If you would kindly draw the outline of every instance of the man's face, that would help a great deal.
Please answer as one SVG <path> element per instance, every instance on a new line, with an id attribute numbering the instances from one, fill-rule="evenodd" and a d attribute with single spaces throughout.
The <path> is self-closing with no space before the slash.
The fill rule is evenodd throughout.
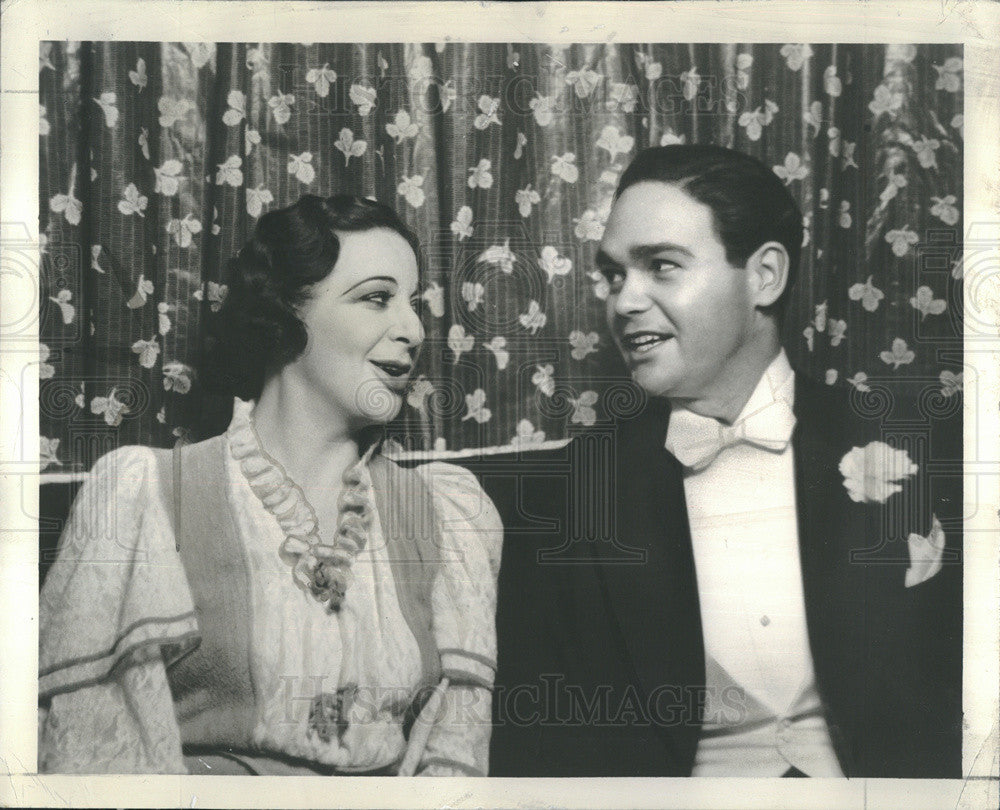
<path id="1" fill-rule="evenodd" d="M 755 308 L 751 295 L 750 271 L 730 265 L 716 232 L 711 209 L 678 187 L 660 182 L 643 182 L 629 187 L 613 205 L 597 257 L 598 267 L 610 283 L 606 315 L 614 339 L 629 366 L 636 382 L 650 395 L 685 401 L 727 398 L 727 381 L 742 363 L 753 333 Z"/>

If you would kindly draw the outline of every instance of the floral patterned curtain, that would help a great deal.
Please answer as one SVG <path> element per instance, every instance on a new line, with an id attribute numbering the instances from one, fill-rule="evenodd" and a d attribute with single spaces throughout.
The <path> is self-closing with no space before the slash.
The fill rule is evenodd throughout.
<path id="1" fill-rule="evenodd" d="M 125 442 L 164 446 L 223 428 L 229 404 L 205 392 L 203 327 L 226 295 L 225 260 L 239 248 L 261 213 L 292 202 L 304 193 L 370 195 L 395 207 L 417 232 L 424 247 L 427 343 L 402 423 L 409 447 L 453 450 L 538 443 L 570 435 L 634 407 L 640 398 L 628 383 L 604 326 L 605 285 L 591 263 L 618 177 L 639 147 L 677 142 L 723 144 L 764 159 L 801 202 L 807 231 L 801 276 L 786 321 L 786 344 L 795 366 L 830 385 L 930 389 L 941 402 L 956 403 L 961 385 L 962 54 L 960 45 L 865 45 L 207 44 L 43 43 L 40 50 L 41 407 L 43 467 L 51 471 L 85 471 L 97 456 Z"/>

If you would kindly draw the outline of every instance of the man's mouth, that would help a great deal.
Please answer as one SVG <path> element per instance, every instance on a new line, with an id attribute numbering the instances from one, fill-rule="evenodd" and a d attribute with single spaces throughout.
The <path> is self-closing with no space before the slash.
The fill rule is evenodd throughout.
<path id="1" fill-rule="evenodd" d="M 621 336 L 621 344 L 624 350 L 630 353 L 639 354 L 643 354 L 648 352 L 663 344 L 668 340 L 673 338 L 672 334 L 644 330 L 626 333 Z"/>

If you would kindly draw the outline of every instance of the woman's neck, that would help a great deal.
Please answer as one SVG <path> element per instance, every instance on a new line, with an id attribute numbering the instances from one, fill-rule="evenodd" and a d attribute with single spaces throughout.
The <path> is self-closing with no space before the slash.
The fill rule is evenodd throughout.
<path id="1" fill-rule="evenodd" d="M 264 451 L 282 465 L 292 480 L 307 489 L 321 482 L 325 485 L 340 478 L 343 471 L 358 460 L 364 441 L 363 432 L 351 429 L 335 410 L 312 391 L 306 391 L 284 379 L 279 373 L 267 381 L 253 411 L 253 422 Z"/>

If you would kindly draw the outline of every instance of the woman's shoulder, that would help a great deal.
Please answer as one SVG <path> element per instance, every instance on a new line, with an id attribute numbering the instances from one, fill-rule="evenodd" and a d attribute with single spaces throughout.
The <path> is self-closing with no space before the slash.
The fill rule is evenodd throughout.
<path id="1" fill-rule="evenodd" d="M 123 445 L 104 454 L 98 458 L 91 470 L 91 476 L 108 469 L 135 468 L 150 467 L 154 464 L 158 453 L 169 452 L 141 445 Z"/>
<path id="2" fill-rule="evenodd" d="M 163 500 L 158 491 L 162 475 L 158 470 L 158 457 L 165 452 L 141 445 L 124 445 L 100 456 L 83 479 L 82 485 L 74 498 L 68 521 L 60 540 L 61 550 L 71 541 L 89 548 L 130 535 L 131 529 L 151 513 L 155 513 Z"/>
<path id="3" fill-rule="evenodd" d="M 115 499 L 119 506 L 133 500 L 140 506 L 146 507 L 160 500 L 156 495 L 172 482 L 178 471 L 174 469 L 179 459 L 172 448 L 157 448 L 141 445 L 123 445 L 100 456 L 87 475 L 80 495 L 90 494 L 94 498 L 108 493 L 109 488 L 113 488 Z M 204 441 L 184 446 L 182 456 L 190 457 L 192 453 L 204 456 L 214 453 L 223 437 L 216 437 Z M 184 475 L 189 478 L 190 468 L 186 466 Z"/>
<path id="4" fill-rule="evenodd" d="M 411 466 L 427 481 L 441 483 L 446 481 L 470 490 L 481 489 L 475 477 L 469 470 L 462 466 L 444 461 L 432 460 Z"/>
<path id="5" fill-rule="evenodd" d="M 491 559 L 498 562 L 503 526 L 498 510 L 473 473 L 461 466 L 441 461 L 432 461 L 418 465 L 413 468 L 421 477 L 431 492 L 442 533 L 449 535 L 456 540 L 477 538 Z"/>
<path id="6" fill-rule="evenodd" d="M 83 486 L 77 498 L 79 500 L 110 497 L 112 489 L 115 504 L 120 508 L 129 504 L 141 504 L 147 500 L 149 483 L 156 478 L 157 452 L 154 448 L 138 445 L 124 445 L 108 452 L 98 458 L 85 477 Z"/>
<path id="7" fill-rule="evenodd" d="M 118 469 L 125 467 L 130 469 L 146 467 L 151 469 L 156 466 L 170 461 L 174 454 L 174 448 L 160 448 L 141 445 L 123 445 L 100 456 L 92 467 L 90 475 L 101 472 L 109 468 Z M 216 446 L 223 440 L 224 436 L 220 435 L 195 443 L 182 445 L 182 450 L 184 454 L 209 451 Z"/>
<path id="8" fill-rule="evenodd" d="M 490 498 L 482 487 L 474 474 L 464 467 L 443 461 L 432 461 L 412 467 L 422 478 L 433 494 L 435 501 L 448 505 L 469 515 L 482 513 L 487 506 L 492 513 L 496 511 Z"/>

